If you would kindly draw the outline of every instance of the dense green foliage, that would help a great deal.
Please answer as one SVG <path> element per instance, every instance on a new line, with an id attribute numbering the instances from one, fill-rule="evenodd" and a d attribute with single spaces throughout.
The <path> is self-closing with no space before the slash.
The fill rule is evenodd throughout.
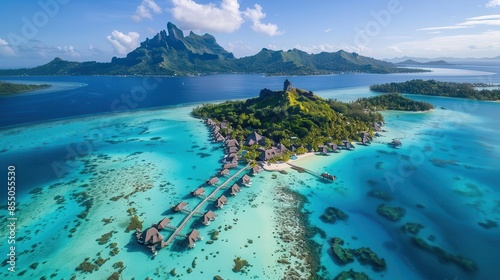
<path id="1" fill-rule="evenodd" d="M 359 55 L 342 51 L 331 53 L 310 54 L 296 49 L 286 51 L 275 51 L 263 49 L 256 55 L 235 59 L 233 54 L 222 48 L 211 34 L 199 35 L 192 32 L 184 38 L 183 32 L 170 22 L 167 25 L 168 34 L 164 29 L 151 39 L 147 39 L 137 48 L 122 58 L 115 57 L 108 63 L 93 62 L 75 62 L 67 61 L 57 58 L 44 65 L 28 69 L 0 70 L 0 75 L 166 75 L 192 75 L 226 73 L 263 73 L 269 75 L 300 75 L 327 74 L 345 72 L 391 73 L 400 72 L 419 72 L 426 71 L 419 69 L 399 68 L 394 64 Z"/>
<path id="2" fill-rule="evenodd" d="M 218 104 L 207 104 L 194 109 L 193 114 L 198 117 L 210 118 L 218 122 L 227 121 L 232 129 L 230 130 L 224 129 L 220 132 L 241 141 L 254 130 L 262 135 L 288 147 L 292 144 L 305 146 L 309 145 L 316 149 L 318 145 L 330 142 L 340 143 L 345 139 L 357 141 L 361 138 L 359 133 L 367 131 L 373 133 L 373 122 L 383 121 L 382 115 L 375 110 L 388 109 L 413 110 L 412 106 L 400 105 L 413 101 L 399 95 L 390 97 L 380 96 L 364 99 L 349 103 L 342 102 L 335 100 L 325 100 L 308 91 L 294 88 L 286 91 L 272 91 L 268 89 L 263 89 L 258 97 L 242 101 L 228 101 Z"/>
<path id="3" fill-rule="evenodd" d="M 3 94 L 10 94 L 24 92 L 30 91 L 47 88 L 51 86 L 47 84 L 20 84 L 16 83 L 4 82 L 0 81 L 0 95 Z"/>
<path id="4" fill-rule="evenodd" d="M 483 89 L 479 90 L 478 87 L 484 87 L 489 85 L 483 84 L 462 83 L 446 82 L 431 80 L 426 81 L 417 79 L 418 80 L 414 80 L 398 83 L 389 83 L 370 86 L 370 90 L 378 92 L 393 92 L 417 94 L 439 96 L 440 96 L 475 99 L 480 100 L 500 100 L 500 89 L 495 89 L 491 90 Z"/>
<path id="5" fill-rule="evenodd" d="M 390 93 L 375 97 L 367 98 L 361 98 L 356 101 L 356 104 L 362 108 L 369 108 L 373 110 L 393 110 L 416 111 L 426 111 L 434 108 L 434 106 L 428 103 L 424 102 L 417 101 L 404 97 L 398 93 Z"/>

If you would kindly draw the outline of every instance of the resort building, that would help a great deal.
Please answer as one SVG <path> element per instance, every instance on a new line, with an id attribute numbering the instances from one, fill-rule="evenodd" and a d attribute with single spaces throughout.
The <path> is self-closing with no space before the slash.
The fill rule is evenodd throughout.
<path id="1" fill-rule="evenodd" d="M 202 187 L 199 188 L 194 191 L 190 193 L 193 194 L 191 195 L 196 196 L 203 195 L 205 193 L 205 189 Z"/>
<path id="2" fill-rule="evenodd" d="M 232 185 L 230 189 L 230 193 L 233 197 L 234 196 L 239 192 L 242 190 L 241 189 L 236 183 L 234 185 L 233 183 L 233 187 Z"/>
<path id="3" fill-rule="evenodd" d="M 219 178 L 215 177 L 213 177 L 205 182 L 209 185 L 213 185 L 219 183 Z"/>
<path id="4" fill-rule="evenodd" d="M 226 153 L 229 154 L 237 153 L 238 152 L 238 148 L 236 147 L 226 147 Z"/>
<path id="5" fill-rule="evenodd" d="M 349 141 L 347 140 L 343 140 L 342 142 L 347 150 L 351 150 L 353 147 Z"/>
<path id="6" fill-rule="evenodd" d="M 214 212 L 210 210 L 209 209 L 202 217 L 202 223 L 205 225 L 209 225 L 211 221 L 215 220 L 216 216 Z"/>
<path id="7" fill-rule="evenodd" d="M 159 231 L 167 227 L 170 222 L 170 221 L 171 220 L 166 217 L 164 218 L 156 224 L 156 227 L 158 230 Z"/>
<path id="8" fill-rule="evenodd" d="M 221 170 L 219 173 L 220 175 L 225 176 L 229 175 L 229 169 L 226 168 L 226 169 Z"/>
<path id="9" fill-rule="evenodd" d="M 337 144 L 330 142 L 332 143 L 329 143 L 327 144 L 330 149 L 334 152 L 337 152 L 338 146 L 337 148 Z"/>
<path id="10" fill-rule="evenodd" d="M 253 167 L 252 170 L 252 174 L 255 175 L 261 172 L 262 170 L 263 172 L 263 168 L 261 166 L 257 165 Z"/>
<path id="11" fill-rule="evenodd" d="M 216 207 L 220 209 L 222 209 L 224 205 L 228 203 L 228 200 L 226 196 L 222 195 L 216 200 Z"/>
<path id="12" fill-rule="evenodd" d="M 175 212 L 178 212 L 183 210 L 187 205 L 187 203 L 183 201 L 182 201 L 173 208 Z"/>
<path id="13" fill-rule="evenodd" d="M 328 151 L 326 146 L 322 145 L 321 145 L 319 146 L 318 147 L 318 152 L 320 152 L 322 154 L 327 154 Z"/>
<path id="14" fill-rule="evenodd" d="M 242 184 L 246 186 L 250 186 L 251 184 L 251 177 L 246 174 L 240 179 Z"/>
<path id="15" fill-rule="evenodd" d="M 237 153 L 231 153 L 230 155 L 226 156 L 223 160 L 224 163 L 229 163 L 238 162 L 239 159 L 237 155 L 235 154 Z"/>
<path id="16" fill-rule="evenodd" d="M 229 139 L 225 141 L 226 148 L 227 147 L 234 147 L 238 148 L 239 146 L 239 144 L 237 140 L 235 139 Z"/>
<path id="17" fill-rule="evenodd" d="M 234 163 L 228 163 L 223 165 L 223 169 L 230 169 L 235 168 L 239 165 L 238 164 L 237 162 L 232 162 Z"/>
<path id="18" fill-rule="evenodd" d="M 189 233 L 188 237 L 187 235 L 188 247 L 190 248 L 194 248 L 196 246 L 195 242 L 202 239 L 198 230 L 194 229 Z"/>
<path id="19" fill-rule="evenodd" d="M 159 233 L 158 229 L 154 227 L 151 227 L 146 230 L 141 232 L 138 232 L 136 235 L 138 242 L 147 246 L 154 246 L 150 249 L 154 252 L 154 247 L 157 245 L 161 245 L 163 248 L 163 244 L 164 236 Z"/>
<path id="20" fill-rule="evenodd" d="M 245 140 L 245 145 L 247 146 L 251 146 L 257 144 L 261 144 L 261 145 L 265 143 L 264 141 L 264 137 L 260 135 L 255 131 L 253 131 L 250 135 L 249 134 Z"/>
<path id="21" fill-rule="evenodd" d="M 217 142 L 223 142 L 225 140 L 224 136 L 222 136 L 218 131 L 214 136 L 214 141 Z"/>

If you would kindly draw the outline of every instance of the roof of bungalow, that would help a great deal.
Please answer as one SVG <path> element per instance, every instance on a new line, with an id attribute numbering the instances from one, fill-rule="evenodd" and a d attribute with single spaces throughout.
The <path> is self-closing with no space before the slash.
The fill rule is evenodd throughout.
<path id="1" fill-rule="evenodd" d="M 335 149 L 337 148 L 337 144 L 336 144 L 332 142 L 331 142 L 327 144 L 329 148 L 336 150 Z"/>
<path id="2" fill-rule="evenodd" d="M 257 165 L 252 168 L 252 173 L 255 174 L 259 173 L 263 170 L 261 166 Z"/>
<path id="3" fill-rule="evenodd" d="M 212 179 L 207 180 L 207 181 L 206 183 L 210 185 L 211 185 L 215 184 L 219 182 L 219 178 L 215 177 L 210 178 Z"/>
<path id="4" fill-rule="evenodd" d="M 198 230 L 194 229 L 188 234 L 187 239 L 189 244 L 187 245 L 191 248 L 195 246 L 195 243 L 198 239 L 200 234 Z"/>
<path id="5" fill-rule="evenodd" d="M 163 235 L 160 234 L 157 228 L 153 227 L 150 227 L 150 228 L 144 231 L 138 235 L 138 240 L 140 243 L 144 243 L 145 245 L 156 244 L 162 242 L 164 239 Z"/>
<path id="6" fill-rule="evenodd" d="M 326 146 L 322 145 L 320 146 L 318 146 L 318 151 L 322 153 L 326 153 L 327 151 L 327 150 Z"/>
<path id="7" fill-rule="evenodd" d="M 208 125 L 212 125 L 216 123 L 211 119 L 209 117 L 206 121 L 206 122 Z"/>
<path id="8" fill-rule="evenodd" d="M 175 206 L 174 211 L 178 212 L 179 211 L 183 210 L 187 205 L 187 203 L 183 201 L 181 202 Z"/>
<path id="9" fill-rule="evenodd" d="M 228 139 L 225 141 L 225 145 L 228 147 L 238 147 L 239 145 L 238 141 L 235 139 Z"/>
<path id="10" fill-rule="evenodd" d="M 226 196 L 222 195 L 217 199 L 216 203 L 218 208 L 223 208 L 221 207 L 225 204 L 227 204 L 228 200 Z"/>
<path id="11" fill-rule="evenodd" d="M 235 154 L 233 154 L 229 156 L 224 159 L 224 162 L 228 163 L 233 162 L 237 162 L 239 159 L 237 155 Z"/>
<path id="12" fill-rule="evenodd" d="M 156 226 L 157 229 L 160 230 L 164 229 L 170 222 L 170 219 L 166 217 L 164 218 L 160 221 L 158 223 Z"/>
<path id="13" fill-rule="evenodd" d="M 214 136 L 215 141 L 220 142 L 224 141 L 225 140 L 224 136 L 221 135 L 221 134 L 217 132 Z"/>
<path id="14" fill-rule="evenodd" d="M 241 180 L 243 183 L 247 183 L 251 182 L 251 177 L 246 174 L 241 178 Z"/>
<path id="15" fill-rule="evenodd" d="M 232 187 L 231 185 L 231 194 L 234 195 L 238 192 L 242 190 L 241 189 L 235 182 L 235 185 L 234 183 Z"/>
<path id="16" fill-rule="evenodd" d="M 202 187 L 199 188 L 192 192 L 193 197 L 194 196 L 198 196 L 201 195 L 205 193 L 205 189 Z"/>
<path id="17" fill-rule="evenodd" d="M 259 149 L 261 152 L 260 156 L 259 154 L 259 159 L 263 161 L 269 160 L 273 158 L 278 155 L 280 155 L 282 154 L 279 149 L 275 147 L 271 147 L 270 149 Z"/>
<path id="18" fill-rule="evenodd" d="M 202 219 L 204 224 L 208 224 L 210 221 L 214 220 L 216 215 L 215 214 L 213 211 L 210 210 L 208 211 L 203 215 Z"/>
<path id="19" fill-rule="evenodd" d="M 229 173 L 229 168 L 228 170 L 227 168 L 222 170 L 218 173 L 221 175 L 228 175 Z"/>
<path id="20" fill-rule="evenodd" d="M 238 150 L 238 148 L 236 147 L 227 147 L 226 149 L 227 153 L 231 154 L 232 153 L 236 153 Z"/>
<path id="21" fill-rule="evenodd" d="M 262 142 L 264 138 L 255 131 L 253 131 L 250 135 L 249 134 L 245 140 L 245 145 L 250 146 L 257 144 Z"/>
<path id="22" fill-rule="evenodd" d="M 216 125 L 213 125 L 212 127 L 212 131 L 215 133 L 220 131 L 220 127 Z"/>
<path id="23" fill-rule="evenodd" d="M 276 146 L 277 150 L 281 153 L 283 153 L 289 150 L 282 144 L 280 143 Z"/>
<path id="24" fill-rule="evenodd" d="M 228 163 L 223 165 L 224 170 L 225 169 L 229 169 L 234 168 L 238 166 L 238 163 L 236 162 L 231 162 L 233 163 Z"/>

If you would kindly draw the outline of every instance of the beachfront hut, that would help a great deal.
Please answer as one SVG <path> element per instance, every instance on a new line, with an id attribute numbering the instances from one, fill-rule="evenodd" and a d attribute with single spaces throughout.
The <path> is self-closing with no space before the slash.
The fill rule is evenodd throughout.
<path id="1" fill-rule="evenodd" d="M 228 200 L 226 196 L 222 195 L 216 200 L 216 207 L 220 209 L 222 209 L 224 205 L 228 203 Z"/>
<path id="2" fill-rule="evenodd" d="M 215 220 L 216 216 L 214 212 L 210 210 L 203 215 L 202 219 L 202 223 L 205 225 L 209 225 L 211 221 Z"/>
<path id="3" fill-rule="evenodd" d="M 155 245 L 161 243 L 164 239 L 163 235 L 160 234 L 157 228 L 153 227 L 151 227 L 146 230 L 138 233 L 137 234 L 136 236 L 139 243 L 146 245 Z"/>
<path id="4" fill-rule="evenodd" d="M 324 154 L 326 155 L 328 151 L 326 146 L 322 145 L 318 146 L 318 152 L 322 153 L 320 154 Z"/>
<path id="5" fill-rule="evenodd" d="M 229 175 L 229 169 L 224 169 L 219 172 L 220 175 L 225 176 Z"/>
<path id="6" fill-rule="evenodd" d="M 234 185 L 233 183 L 233 187 L 232 185 L 230 189 L 230 193 L 233 197 L 234 196 L 239 192 L 242 190 L 241 189 L 236 183 Z"/>
<path id="7" fill-rule="evenodd" d="M 230 169 L 234 168 L 238 166 L 238 163 L 236 162 L 231 162 L 233 163 L 228 163 L 223 165 L 223 169 Z"/>
<path id="8" fill-rule="evenodd" d="M 344 144 L 345 148 L 345 149 L 350 150 L 352 149 L 352 145 L 351 145 L 350 141 L 346 140 L 343 140 L 342 143 Z"/>
<path id="9" fill-rule="evenodd" d="M 281 155 L 289 150 L 282 144 L 280 142 L 276 147 L 277 150 L 280 155 Z"/>
<path id="10" fill-rule="evenodd" d="M 190 193 L 193 194 L 191 195 L 196 196 L 203 195 L 205 193 L 205 189 L 202 187 L 199 188 L 194 191 Z"/>
<path id="11" fill-rule="evenodd" d="M 330 143 L 328 143 L 328 147 L 334 152 L 337 152 L 337 144 L 336 144 L 332 142 Z"/>
<path id="12" fill-rule="evenodd" d="M 264 137 L 260 135 L 255 131 L 253 131 L 250 135 L 249 134 L 245 140 L 245 145 L 250 146 L 254 145 L 255 144 L 263 144 L 264 142 Z"/>
<path id="13" fill-rule="evenodd" d="M 213 177 L 205 182 L 209 185 L 213 185 L 218 183 L 219 181 L 220 180 L 216 177 Z"/>
<path id="14" fill-rule="evenodd" d="M 187 205 L 187 203 L 183 201 L 182 201 L 173 208 L 175 212 L 178 212 L 183 210 Z"/>
<path id="15" fill-rule="evenodd" d="M 241 178 L 241 183 L 246 186 L 250 186 L 251 184 L 251 177 L 246 174 Z"/>
<path id="16" fill-rule="evenodd" d="M 166 217 L 164 218 L 160 221 L 158 223 L 156 226 L 157 229 L 160 230 L 161 230 L 167 227 L 170 222 L 170 220 Z"/>
<path id="17" fill-rule="evenodd" d="M 252 170 L 252 174 L 255 175 L 261 172 L 263 169 L 261 166 L 257 165 L 253 167 Z"/>
<path id="18" fill-rule="evenodd" d="M 368 145 L 371 141 L 372 140 L 368 132 L 362 132 L 360 135 L 362 144 L 364 145 Z"/>
<path id="19" fill-rule="evenodd" d="M 279 153 L 276 147 L 272 147 L 269 149 L 259 148 L 260 154 L 258 158 L 262 161 L 266 161 L 271 159 L 278 155 Z"/>
<path id="20" fill-rule="evenodd" d="M 202 239 L 198 230 L 194 229 L 189 233 L 188 237 L 187 235 L 188 247 L 190 248 L 194 248 L 196 246 L 195 242 Z"/>

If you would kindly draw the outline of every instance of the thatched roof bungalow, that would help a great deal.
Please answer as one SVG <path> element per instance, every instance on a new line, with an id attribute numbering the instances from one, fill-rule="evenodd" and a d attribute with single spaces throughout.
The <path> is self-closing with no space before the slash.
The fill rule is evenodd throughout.
<path id="1" fill-rule="evenodd" d="M 182 201 L 173 208 L 175 212 L 178 212 L 183 210 L 187 205 L 187 203 L 183 201 Z"/>
<path id="2" fill-rule="evenodd" d="M 240 179 L 240 180 L 242 184 L 246 186 L 250 186 L 251 184 L 251 177 L 246 174 Z"/>
<path id="3" fill-rule="evenodd" d="M 219 183 L 219 178 L 215 177 L 213 177 L 205 182 L 209 185 L 213 185 Z"/>
<path id="4" fill-rule="evenodd" d="M 229 175 L 229 169 L 224 169 L 220 171 L 219 174 L 223 176 Z"/>
<path id="5" fill-rule="evenodd" d="M 216 207 L 222 209 L 224 205 L 228 203 L 228 200 L 226 196 L 222 195 L 216 200 Z"/>
<path id="6" fill-rule="evenodd" d="M 166 217 L 164 218 L 156 224 L 156 228 L 159 230 L 161 230 L 167 227 L 170 222 L 170 219 Z"/>
<path id="7" fill-rule="evenodd" d="M 233 163 L 228 163 L 223 165 L 223 169 L 230 169 L 235 168 L 239 165 L 238 164 L 237 162 L 231 162 Z"/>
<path id="8" fill-rule="evenodd" d="M 237 140 L 235 139 L 227 139 L 225 142 L 226 147 L 239 147 L 239 144 Z"/>
<path id="9" fill-rule="evenodd" d="M 210 210 L 203 215 L 202 219 L 202 223 L 205 225 L 209 225 L 211 221 L 215 220 L 216 216 L 214 212 Z"/>
<path id="10" fill-rule="evenodd" d="M 261 144 L 264 143 L 264 137 L 260 135 L 255 131 L 253 131 L 250 135 L 249 134 L 245 140 L 245 145 L 250 146 L 257 144 Z"/>
<path id="11" fill-rule="evenodd" d="M 232 185 L 230 189 L 230 193 L 233 197 L 234 196 L 239 192 L 242 190 L 241 189 L 236 183 Z"/>
<path id="12" fill-rule="evenodd" d="M 201 239 L 199 231 L 195 229 L 193 229 L 189 234 L 187 237 L 188 245 L 189 248 L 193 248 L 197 245 L 195 243 L 196 241 Z"/>
<path id="13" fill-rule="evenodd" d="M 160 234 L 157 228 L 153 227 L 151 227 L 146 230 L 141 232 L 136 235 L 137 238 L 139 243 L 146 245 L 155 245 L 161 243 L 164 239 L 163 235 Z"/>
<path id="14" fill-rule="evenodd" d="M 203 195 L 205 193 L 205 189 L 202 187 L 199 188 L 194 191 L 190 193 L 193 194 L 191 195 L 196 196 Z"/>
<path id="15" fill-rule="evenodd" d="M 262 170 L 263 172 L 263 168 L 261 166 L 257 165 L 253 167 L 252 170 L 252 174 L 255 175 L 261 172 Z"/>

